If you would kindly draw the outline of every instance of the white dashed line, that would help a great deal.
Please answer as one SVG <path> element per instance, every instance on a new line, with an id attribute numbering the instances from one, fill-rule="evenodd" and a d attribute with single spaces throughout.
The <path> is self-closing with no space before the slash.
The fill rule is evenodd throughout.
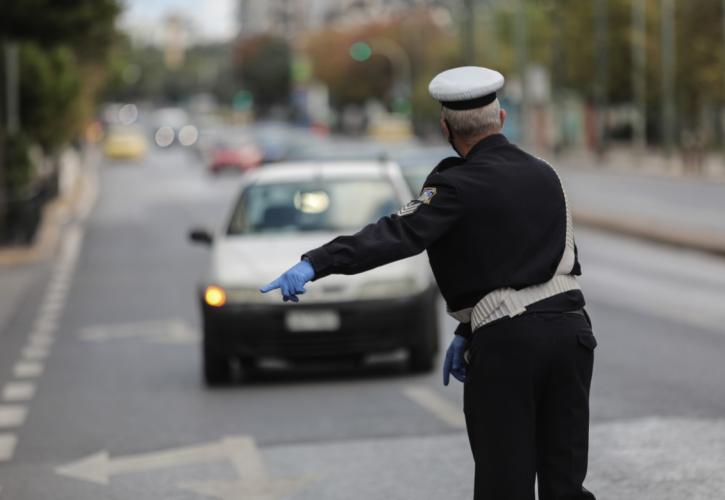
<path id="1" fill-rule="evenodd" d="M 4 433 L 0 433 L 0 462 L 5 461 L 11 460 L 14 454 L 15 449 L 17 442 L 17 437 L 13 434 Z"/>
<path id="2" fill-rule="evenodd" d="M 36 385 L 29 381 L 17 380 L 40 377 L 45 369 L 41 361 L 49 355 L 50 347 L 53 343 L 59 320 L 66 303 L 67 294 L 79 251 L 83 233 L 80 227 L 73 225 L 64 236 L 60 257 L 53 271 L 53 275 L 47 289 L 28 339 L 28 343 L 23 349 L 21 358 L 13 367 L 14 380 L 4 384 L 0 398 L 5 402 L 13 402 L 30 401 L 36 394 Z M 24 406 L 19 404 L 0 404 L 0 428 L 10 428 L 23 426 L 29 410 Z M 18 440 L 16 434 L 0 433 L 0 462 L 10 461 L 13 457 Z"/>
<path id="3" fill-rule="evenodd" d="M 27 346 L 23 349 L 22 356 L 27 360 L 40 360 L 44 359 L 49 355 L 49 351 L 47 347 L 43 347 L 35 346 L 29 345 L 31 346 Z"/>
<path id="4" fill-rule="evenodd" d="M 403 393 L 410 399 L 418 404 L 447 424 L 457 429 L 465 429 L 465 418 L 462 409 L 434 391 L 433 389 L 423 386 L 411 386 L 403 389 Z"/>
<path id="5" fill-rule="evenodd" d="M 43 372 L 44 368 L 41 363 L 35 362 L 19 361 L 21 362 L 16 363 L 13 369 L 14 376 L 17 378 L 31 378 L 40 376 Z"/>
<path id="6" fill-rule="evenodd" d="M 23 424 L 27 416 L 27 407 L 20 405 L 0 405 L 0 428 L 16 427 Z"/>
<path id="7" fill-rule="evenodd" d="M 10 382 L 4 385 L 2 393 L 2 399 L 6 401 L 25 401 L 33 398 L 36 389 L 34 384 L 30 382 Z"/>
<path id="8" fill-rule="evenodd" d="M 36 333 L 31 336 L 29 340 L 29 344 L 36 347 L 47 347 L 53 344 L 55 338 L 50 334 L 44 334 Z"/>
<path id="9" fill-rule="evenodd" d="M 57 327 L 57 315 L 53 315 L 56 317 L 43 316 L 39 317 L 35 322 L 33 328 L 33 333 L 42 333 L 53 332 Z"/>

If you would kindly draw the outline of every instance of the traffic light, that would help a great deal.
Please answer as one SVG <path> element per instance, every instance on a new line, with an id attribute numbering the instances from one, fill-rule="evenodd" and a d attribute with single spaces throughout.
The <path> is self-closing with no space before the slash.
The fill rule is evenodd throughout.
<path id="1" fill-rule="evenodd" d="M 363 62 L 369 59 L 372 54 L 372 50 L 371 46 L 367 42 L 359 41 L 354 43 L 350 46 L 349 53 L 352 59 L 359 62 Z"/>

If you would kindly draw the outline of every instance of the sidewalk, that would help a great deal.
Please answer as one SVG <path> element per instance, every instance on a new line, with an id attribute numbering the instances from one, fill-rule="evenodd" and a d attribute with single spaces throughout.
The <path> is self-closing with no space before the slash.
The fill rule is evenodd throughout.
<path id="1" fill-rule="evenodd" d="M 651 154 L 636 158 L 629 152 L 613 151 L 603 163 L 592 156 L 575 153 L 552 159 L 564 178 L 578 224 L 714 253 L 725 255 L 725 171 L 721 158 L 713 154 L 705 163 L 706 174 L 694 175 L 685 173 L 678 158 L 669 161 Z"/>
<path id="2" fill-rule="evenodd" d="M 70 155 L 66 157 L 61 182 L 61 193 L 57 199 L 47 205 L 43 210 L 43 219 L 37 233 L 33 244 L 26 247 L 0 247 L 0 335 L 12 320 L 16 310 L 36 281 L 41 277 L 44 265 L 55 253 L 65 225 L 75 218 L 87 216 L 97 194 L 96 177 L 96 164 L 98 160 L 98 152 L 89 148 L 82 157 Z"/>

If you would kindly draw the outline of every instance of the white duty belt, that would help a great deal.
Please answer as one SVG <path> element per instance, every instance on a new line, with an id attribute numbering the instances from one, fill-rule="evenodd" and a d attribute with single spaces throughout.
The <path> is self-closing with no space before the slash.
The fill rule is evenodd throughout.
<path id="1" fill-rule="evenodd" d="M 466 323 L 470 322 L 472 331 L 496 320 L 506 317 L 514 317 L 525 312 L 528 306 L 545 299 L 568 291 L 581 289 L 580 285 L 571 273 L 575 264 L 575 250 L 572 217 L 567 195 L 560 178 L 558 178 L 564 195 L 566 211 L 566 224 L 565 249 L 553 278 L 546 282 L 517 290 L 509 287 L 497 289 L 487 294 L 473 307 L 458 311 L 447 311 L 450 315 L 460 322 Z"/>

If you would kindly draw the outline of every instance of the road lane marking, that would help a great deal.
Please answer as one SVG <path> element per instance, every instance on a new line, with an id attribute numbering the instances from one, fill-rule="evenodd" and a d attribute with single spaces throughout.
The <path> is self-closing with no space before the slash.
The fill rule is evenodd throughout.
<path id="1" fill-rule="evenodd" d="M 64 299 L 45 300 L 39 311 L 40 317 L 44 316 L 48 317 L 53 316 L 57 316 L 58 314 L 64 306 Z"/>
<path id="2" fill-rule="evenodd" d="M 448 425 L 457 429 L 465 429 L 465 418 L 462 409 L 455 405 L 432 389 L 425 386 L 410 386 L 403 389 L 404 395 L 424 408 Z"/>
<path id="3" fill-rule="evenodd" d="M 55 339 L 52 333 L 32 333 L 29 340 L 29 345 L 42 348 L 47 348 L 54 343 Z"/>
<path id="4" fill-rule="evenodd" d="M 242 479 L 246 476 L 258 477 L 267 473 L 253 439 L 247 436 L 238 436 L 225 438 L 210 443 L 176 448 L 163 451 L 111 458 L 107 451 L 102 451 L 79 460 L 56 468 L 55 474 L 98 484 L 107 485 L 111 477 L 116 475 L 189 465 L 227 459 L 244 470 L 238 471 Z"/>
<path id="5" fill-rule="evenodd" d="M 3 388 L 2 395 L 2 399 L 9 402 L 20 401 L 26 401 L 32 399 L 35 394 L 36 389 L 34 384 L 30 382 L 7 382 Z"/>
<path id="6" fill-rule="evenodd" d="M 4 433 L 0 433 L 0 462 L 8 461 L 12 459 L 17 443 L 17 438 L 14 434 Z"/>
<path id="7" fill-rule="evenodd" d="M 46 333 L 53 332 L 56 330 L 58 322 L 58 314 L 53 316 L 39 316 L 34 323 L 33 328 L 33 332 L 38 333 Z"/>
<path id="8" fill-rule="evenodd" d="M 0 428 L 4 428 L 21 426 L 24 422 L 27 416 L 27 407 L 20 405 L 0 405 Z"/>
<path id="9" fill-rule="evenodd" d="M 40 376 L 43 372 L 44 368 L 43 364 L 36 362 L 20 361 L 14 365 L 13 371 L 15 378 L 31 378 Z"/>
<path id="10" fill-rule="evenodd" d="M 49 351 L 47 347 L 42 347 L 30 345 L 23 348 L 22 355 L 26 360 L 35 361 L 42 360 L 48 357 Z"/>
<path id="11" fill-rule="evenodd" d="M 119 339 L 139 338 L 147 342 L 167 344 L 196 344 L 199 340 L 199 334 L 184 322 L 179 320 L 159 320 L 108 325 L 97 325 L 84 328 L 80 331 L 79 336 L 84 341 L 102 342 Z"/>

